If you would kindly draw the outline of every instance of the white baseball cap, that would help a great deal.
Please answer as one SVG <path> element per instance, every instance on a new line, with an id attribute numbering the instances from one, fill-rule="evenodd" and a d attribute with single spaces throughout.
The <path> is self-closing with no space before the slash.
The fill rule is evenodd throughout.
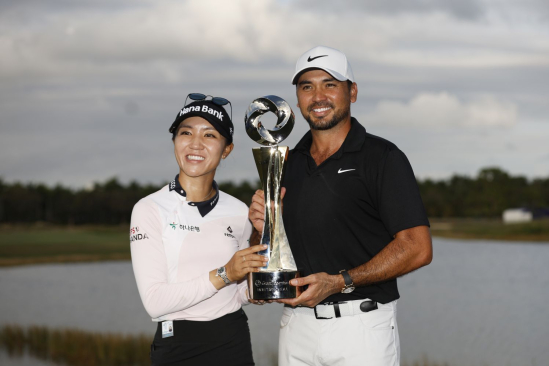
<path id="1" fill-rule="evenodd" d="M 345 54 L 338 50 L 329 47 L 321 46 L 317 46 L 304 53 L 297 61 L 295 74 L 292 79 L 292 84 L 296 85 L 298 77 L 301 73 L 309 69 L 322 69 L 340 81 L 344 81 L 349 80 L 354 83 L 354 76 L 350 65 Z"/>

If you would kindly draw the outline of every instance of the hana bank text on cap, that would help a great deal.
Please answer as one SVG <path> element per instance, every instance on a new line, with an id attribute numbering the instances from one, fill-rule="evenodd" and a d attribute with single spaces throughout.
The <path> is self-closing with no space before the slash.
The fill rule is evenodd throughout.
<path id="1" fill-rule="evenodd" d="M 181 122 L 186 119 L 195 116 L 201 117 L 207 121 L 223 136 L 227 139 L 228 144 L 232 143 L 233 139 L 234 127 L 230 117 L 227 112 L 222 106 L 226 104 L 230 104 L 230 102 L 223 98 L 214 97 L 210 100 L 206 100 L 207 95 L 196 93 L 192 93 L 191 96 L 195 95 L 200 97 L 197 99 L 195 98 L 193 102 L 185 105 L 179 112 L 176 117 L 169 130 L 169 131 L 175 139 L 175 134 Z"/>
<path id="2" fill-rule="evenodd" d="M 318 46 L 307 51 L 298 59 L 295 72 L 292 78 L 292 84 L 296 84 L 299 77 L 302 73 L 310 69 L 322 69 L 340 81 L 344 81 L 349 80 L 354 83 L 354 76 L 350 65 L 345 54 L 338 50 L 328 47 L 322 46 Z"/>

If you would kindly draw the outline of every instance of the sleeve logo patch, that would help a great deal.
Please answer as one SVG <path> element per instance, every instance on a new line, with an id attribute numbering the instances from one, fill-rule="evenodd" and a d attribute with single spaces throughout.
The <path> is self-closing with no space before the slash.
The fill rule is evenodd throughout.
<path id="1" fill-rule="evenodd" d="M 139 233 L 139 227 L 135 226 L 137 227 L 132 227 L 130 230 L 130 242 L 132 242 L 138 240 L 149 239 L 148 235 L 145 233 Z"/>

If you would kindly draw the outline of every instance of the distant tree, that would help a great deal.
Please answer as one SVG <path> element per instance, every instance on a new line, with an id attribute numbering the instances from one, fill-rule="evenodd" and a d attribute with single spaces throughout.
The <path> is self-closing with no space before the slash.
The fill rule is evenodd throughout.
<path id="1" fill-rule="evenodd" d="M 529 183 L 525 177 L 520 176 L 514 177 L 498 167 L 488 167 L 480 170 L 475 179 L 464 176 L 454 175 L 449 179 L 436 182 L 429 179 L 418 182 L 422 196 L 429 217 L 500 217 L 504 209 L 515 207 L 525 207 L 530 208 L 549 207 L 549 179 L 537 179 Z"/>
<path id="2" fill-rule="evenodd" d="M 251 185 L 248 181 L 244 181 L 238 185 L 232 182 L 224 182 L 219 184 L 220 190 L 230 195 L 235 197 L 243 202 L 249 206 L 251 202 L 252 197 L 257 189 L 260 189 L 260 182 L 258 181 Z"/>
<path id="3" fill-rule="evenodd" d="M 0 222 L 3 222 L 4 218 L 4 193 L 7 188 L 7 187 L 2 178 L 1 176 L 0 179 Z"/>
<path id="4" fill-rule="evenodd" d="M 76 225 L 87 224 L 117 225 L 130 223 L 133 206 L 142 198 L 158 190 L 165 185 L 142 185 L 135 181 L 124 185 L 114 176 L 102 183 L 95 183 L 91 189 L 72 189 L 58 185 L 52 188 L 42 184 L 7 183 L 0 177 L 0 223 L 30 223 L 39 221 L 61 225 L 72 224 Z M 529 181 L 524 177 L 511 175 L 497 167 L 488 167 L 481 170 L 475 178 L 459 175 L 455 175 L 446 180 L 419 179 L 418 185 L 429 217 L 500 217 L 503 210 L 512 207 L 521 207 L 536 208 L 549 207 L 549 178 L 540 178 Z M 220 182 L 219 188 L 250 206 L 252 195 L 260 186 L 259 181 L 252 182 L 244 181 L 240 183 L 228 182 Z"/>

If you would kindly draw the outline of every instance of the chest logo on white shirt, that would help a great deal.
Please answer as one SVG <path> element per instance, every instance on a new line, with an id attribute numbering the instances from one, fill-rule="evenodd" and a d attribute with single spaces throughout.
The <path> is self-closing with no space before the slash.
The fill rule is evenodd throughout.
<path id="1" fill-rule="evenodd" d="M 186 225 L 180 224 L 173 222 L 169 224 L 171 228 L 175 231 L 176 230 L 180 230 L 194 232 L 200 232 L 200 228 L 198 226 Z"/>
<path id="2" fill-rule="evenodd" d="M 227 229 L 228 233 L 223 234 L 227 237 L 229 237 L 235 239 L 235 237 L 236 236 L 232 235 L 233 231 L 231 227 L 229 226 Z"/>

